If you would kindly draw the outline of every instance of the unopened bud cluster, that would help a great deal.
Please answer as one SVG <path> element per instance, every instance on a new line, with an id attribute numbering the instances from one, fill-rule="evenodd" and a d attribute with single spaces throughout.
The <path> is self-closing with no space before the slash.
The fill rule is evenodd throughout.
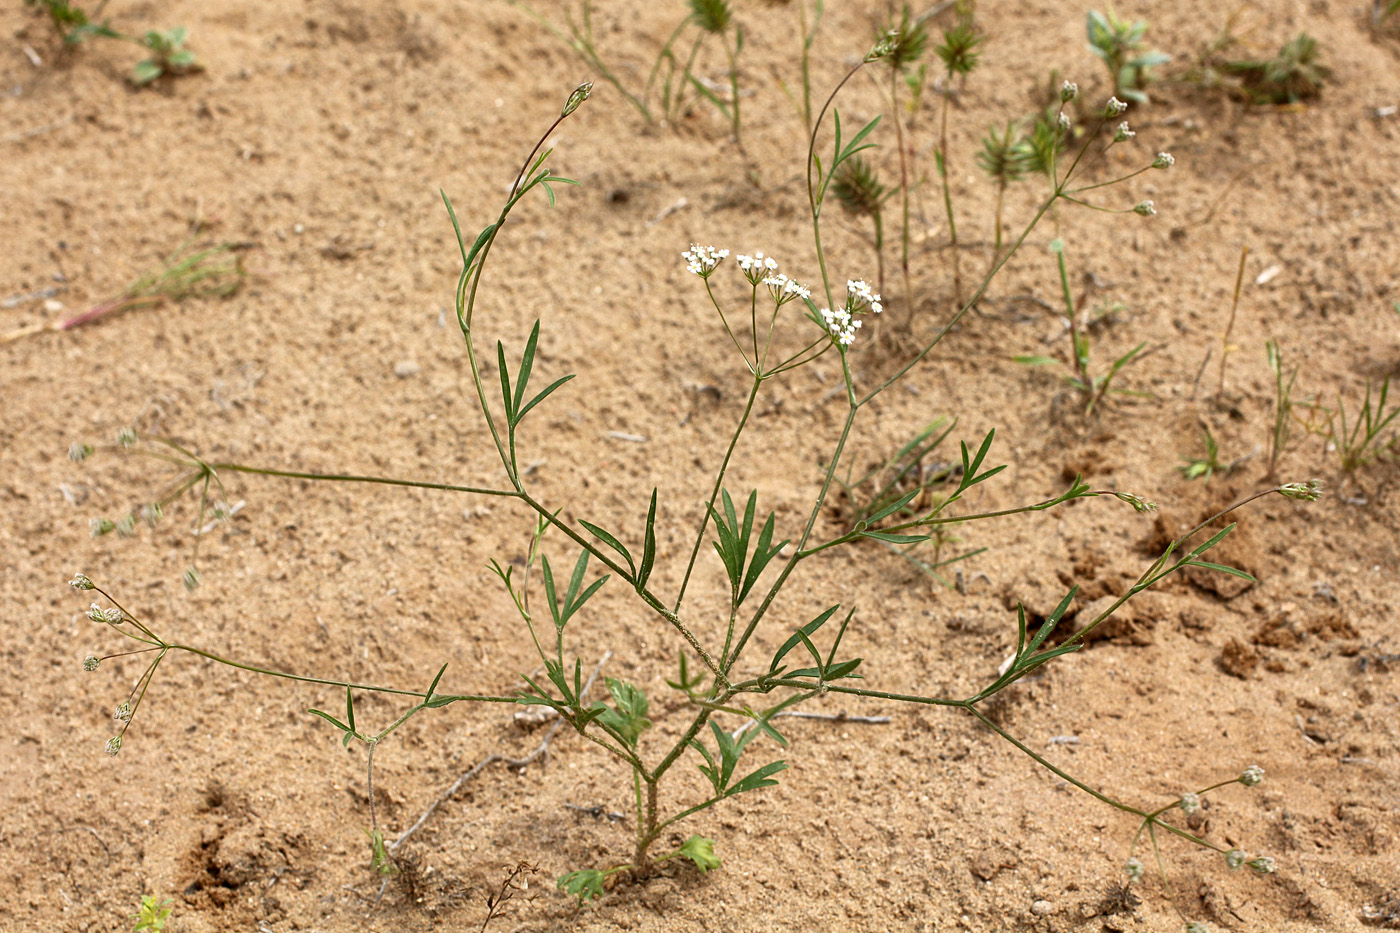
<path id="1" fill-rule="evenodd" d="M 1322 496 L 1322 485 L 1320 481 L 1314 479 L 1300 483 L 1291 483 L 1279 487 L 1278 492 L 1289 498 L 1306 501 L 1315 501 Z"/>

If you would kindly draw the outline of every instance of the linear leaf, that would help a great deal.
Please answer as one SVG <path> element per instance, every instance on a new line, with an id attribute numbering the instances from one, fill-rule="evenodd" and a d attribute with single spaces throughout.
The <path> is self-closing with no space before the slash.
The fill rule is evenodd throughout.
<path id="1" fill-rule="evenodd" d="M 581 519 L 578 523 L 591 533 L 618 552 L 625 560 L 631 573 L 635 576 L 636 568 L 633 559 L 628 550 L 616 537 L 601 528 Z"/>
<path id="2" fill-rule="evenodd" d="M 839 607 L 839 605 L 834 605 L 795 632 L 792 636 L 787 639 L 774 656 L 770 668 L 770 672 L 776 669 L 783 658 L 802 641 L 804 636 L 810 636 L 829 620 Z"/>

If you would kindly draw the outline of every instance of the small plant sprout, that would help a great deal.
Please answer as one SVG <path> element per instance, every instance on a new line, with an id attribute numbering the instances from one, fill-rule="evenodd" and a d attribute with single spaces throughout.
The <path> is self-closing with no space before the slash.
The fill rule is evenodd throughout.
<path id="1" fill-rule="evenodd" d="M 1383 436 L 1390 425 L 1400 414 L 1400 403 L 1386 412 L 1390 379 L 1387 375 L 1383 380 L 1373 403 L 1373 386 L 1369 379 L 1366 384 L 1365 394 L 1354 419 L 1349 423 L 1345 401 L 1339 393 L 1337 408 L 1329 417 L 1328 428 L 1338 453 L 1342 469 L 1351 474 L 1361 467 L 1380 457 L 1388 456 L 1395 451 L 1400 437 L 1393 429 L 1388 438 Z"/>
<path id="2" fill-rule="evenodd" d="M 188 31 L 181 26 L 166 30 L 150 30 L 141 35 L 129 35 L 116 31 L 107 20 L 97 22 L 107 4 L 107 0 L 100 0 L 91 14 L 67 0 L 25 0 L 26 5 L 42 7 L 48 14 L 53 25 L 68 46 L 75 46 L 89 37 L 103 37 L 134 43 L 144 48 L 150 54 L 133 68 L 131 80 L 138 87 L 150 84 L 164 75 L 188 75 L 202 70 L 193 53 L 184 46 Z"/>
<path id="3" fill-rule="evenodd" d="M 1298 375 L 1297 366 L 1285 379 L 1282 349 L 1276 340 L 1266 342 L 1266 355 L 1269 367 L 1274 374 L 1275 398 L 1273 415 L 1268 442 L 1268 466 L 1266 478 L 1271 480 L 1276 477 L 1279 459 L 1286 448 L 1290 438 L 1293 415 L 1292 391 Z"/>
<path id="4" fill-rule="evenodd" d="M 1114 95 L 1133 102 L 1145 104 L 1150 100 L 1144 89 L 1151 80 L 1149 69 L 1170 62 L 1170 56 L 1154 50 L 1145 50 L 1144 41 L 1148 26 L 1144 21 L 1129 22 L 1118 18 L 1111 6 L 1106 14 L 1091 10 L 1086 16 L 1086 29 L 1089 51 L 1103 61 L 1109 73 Z"/>
<path id="5" fill-rule="evenodd" d="M 0 336 L 0 344 L 47 331 L 67 331 L 99 319 L 131 309 L 157 307 L 169 302 L 177 303 L 192 299 L 230 297 L 241 288 L 247 276 L 236 245 L 228 243 L 193 250 L 191 241 L 186 241 L 164 260 L 160 266 L 134 281 L 115 297 L 98 304 L 78 315 L 48 324 L 38 324 L 20 328 Z M 81 448 L 70 449 L 70 456 Z"/>
<path id="6" fill-rule="evenodd" d="M 1220 461 L 1218 444 L 1209 428 L 1203 424 L 1202 429 L 1206 451 L 1202 457 L 1184 460 L 1177 468 L 1187 480 L 1200 479 L 1207 483 L 1217 473 L 1228 473 L 1233 465 L 1224 464 Z"/>
<path id="7" fill-rule="evenodd" d="M 857 156 L 845 161 L 839 170 L 832 186 L 831 193 L 849 214 L 870 218 L 873 226 L 873 242 L 879 287 L 884 290 L 884 274 L 883 248 L 884 240 L 883 206 L 892 193 L 879 179 L 873 165 Z M 905 199 L 907 205 L 907 191 Z"/>
<path id="8" fill-rule="evenodd" d="M 996 430 L 959 442 L 956 461 L 927 472 L 922 464 L 954 428 L 924 430 L 886 468 L 854 484 L 874 495 L 832 523 L 832 498 L 851 472 L 857 418 L 936 349 L 1055 203 L 1086 191 L 1069 187 L 1089 141 L 1053 179 L 1052 191 L 971 296 L 924 344 L 872 375 L 857 332 L 862 321 L 885 310 L 880 293 L 863 278 L 834 279 L 821 237 L 821 210 L 843 164 L 865 148 L 878 116 L 847 140 L 833 111 L 831 160 L 818 156 L 819 133 L 842 85 L 894 46 L 884 39 L 851 68 L 816 114 L 806 156 L 807 197 L 820 281 L 758 250 L 734 256 L 722 247 L 695 245 L 682 254 L 691 288 L 709 302 L 735 354 L 734 370 L 750 387 L 727 446 L 708 457 L 714 472 L 695 490 L 616 490 L 635 519 L 630 526 L 584 518 L 598 506 L 577 498 L 567 511 L 520 466 L 526 417 L 572 390 L 573 374 L 543 373 L 558 358 L 538 352 L 542 323 L 535 321 L 518 352 L 503 337 L 484 347 L 478 301 L 487 267 L 515 206 L 537 189 L 553 201 L 551 184 L 574 184 L 550 170 L 549 134 L 581 103 L 580 90 L 529 152 L 500 211 L 474 234 L 464 230 L 450 199 L 442 197 L 462 261 L 454 301 L 472 392 L 500 467 L 492 484 L 478 487 L 374 475 L 327 474 L 210 460 L 176 442 L 137 431 L 109 450 L 165 462 L 176 475 L 156 501 L 167 513 L 186 494 L 199 500 L 198 528 L 228 495 L 224 483 L 235 475 L 430 491 L 488 498 L 531 514 L 524 555 L 488 564 L 511 603 L 518 638 L 535 652 L 518 681 L 497 693 L 448 691 L 446 662 L 410 686 L 322 678 L 238 660 L 176 640 L 81 574 L 73 588 L 96 594 L 104 637 L 129 642 L 150 661 L 119 709 L 121 726 L 108 750 L 120 749 L 163 662 L 188 656 L 315 687 L 335 705 L 308 711 L 344 746 L 365 749 L 371 865 L 388 872 L 397 843 L 382 835 L 374 810 L 374 758 L 390 736 L 417 715 L 462 703 L 543 709 L 608 757 L 604 773 L 631 802 L 629 851 L 606 855 L 567 847 L 561 856 L 595 863 L 569 863 L 555 885 L 581 902 L 599 897 L 608 884 L 646 881 L 661 863 L 676 861 L 703 873 L 722 867 L 715 839 L 681 830 L 737 796 L 760 792 L 787 777 L 789 740 L 774 723 L 803 703 L 831 695 L 947 709 L 970 717 L 1061 780 L 1141 822 L 1137 837 L 1161 828 L 1196 846 L 1223 852 L 1213 842 L 1167 822 L 1184 797 L 1156 809 L 1125 802 L 1080 780 L 1013 735 L 985 710 L 986 701 L 1083 645 L 1125 602 L 1189 567 L 1253 578 L 1205 559 L 1235 528 L 1214 523 L 1252 500 L 1288 489 L 1279 485 L 1252 493 L 1173 540 L 1106 604 L 1059 630 L 1079 592 L 1072 586 L 1047 618 L 1032 627 L 1022 605 L 1015 610 L 1016 651 L 1000 671 L 975 681 L 968 696 L 895 692 L 852 648 L 846 634 L 859 626 L 857 607 L 826 600 L 798 618 L 778 615 L 795 603 L 784 591 L 797 578 L 820 588 L 827 573 L 810 571 L 812 558 L 840 548 L 859 561 L 884 552 L 859 547 L 866 539 L 901 548 L 929 541 L 952 526 L 1049 511 L 1081 498 L 1144 512 L 1151 504 L 1137 494 L 1095 488 L 1077 475 L 1060 494 L 979 511 L 984 486 L 1007 469 L 990 457 Z M 731 467 L 764 385 L 823 356 L 840 371 L 823 474 L 799 513 L 776 509 L 754 489 L 733 489 Z M 634 605 L 661 645 L 674 646 L 673 678 L 640 669 L 634 681 L 605 676 L 606 698 L 589 698 L 594 676 L 608 657 L 578 622 L 599 610 L 593 598 L 605 587 Z M 1089 379 L 1086 350 L 1076 342 L 1077 372 L 1089 402 L 1103 398 L 1112 375 Z M 375 724 L 355 700 L 368 692 L 400 705 Z M 718 590 L 687 602 L 688 588 L 712 582 Z M 665 683 L 665 707 L 642 684 Z M 652 727 L 662 707 L 667 728 Z M 459 676 L 485 677 L 475 666 Z"/>
<path id="9" fill-rule="evenodd" d="M 914 154 L 906 143 L 906 129 L 912 133 L 927 75 L 927 66 L 922 60 L 928 47 L 929 37 L 923 18 L 912 18 L 909 6 L 905 3 L 898 22 L 892 21 L 879 42 L 888 47 L 879 60 L 889 71 L 889 92 L 900 168 L 901 224 L 900 266 L 905 302 L 912 299 L 910 272 L 911 194 L 915 179 Z M 901 104 L 901 84 L 910 91 L 907 106 Z M 883 289 L 883 257 L 879 256 L 879 280 Z M 834 192 L 846 204 L 839 188 Z"/>
<path id="10" fill-rule="evenodd" d="M 1229 342 L 1236 318 L 1249 249 L 1246 245 L 1241 251 L 1230 313 L 1221 338 L 1221 353 L 1217 391 L 1217 399 L 1223 400 L 1227 359 L 1235 347 Z"/>
<path id="11" fill-rule="evenodd" d="M 136 922 L 132 933 L 142 933 L 142 931 L 152 931 L 158 933 L 164 930 L 165 925 L 173 911 L 172 901 L 168 899 L 160 902 L 154 895 L 142 895 L 140 910 L 130 918 Z"/>
<path id="12" fill-rule="evenodd" d="M 950 174 L 951 170 L 948 140 L 948 113 L 953 94 L 953 82 L 955 78 L 964 81 L 980 62 L 980 54 L 977 50 L 984 40 L 974 27 L 970 13 L 964 12 L 958 18 L 954 26 L 944 31 L 942 43 L 935 46 L 935 53 L 944 65 L 938 148 L 934 152 L 941 183 L 949 236 L 949 245 L 953 258 L 953 282 L 954 304 L 962 304 L 959 246 L 954 207 L 952 200 Z"/>
<path id="13" fill-rule="evenodd" d="M 187 31 L 184 27 L 176 27 L 166 31 L 152 30 L 147 32 L 140 41 L 151 54 L 134 67 L 132 82 L 139 87 L 150 84 L 165 75 L 185 75 L 202 69 L 193 53 L 185 47 Z"/>
<path id="14" fill-rule="evenodd" d="M 994 244 L 992 259 L 993 264 L 1001 254 L 1003 241 L 1003 214 L 1005 191 L 1009 185 L 1020 180 L 1031 171 L 1034 154 L 1031 142 L 1027 140 L 1019 123 L 1011 120 L 1000 130 L 994 127 L 983 139 L 983 148 L 977 159 L 979 165 L 996 184 L 997 196 L 994 218 Z"/>
<path id="15" fill-rule="evenodd" d="M 1318 43 L 1312 36 L 1302 33 L 1285 43 L 1274 57 L 1261 60 L 1244 59 L 1227 61 L 1219 64 L 1219 71 L 1235 79 L 1238 89 L 1247 99 L 1258 104 L 1293 104 L 1319 96 L 1331 69 L 1321 63 Z"/>
<path id="16" fill-rule="evenodd" d="M 1114 361 L 1104 373 L 1096 374 L 1091 373 L 1090 340 L 1070 289 L 1069 279 L 1062 240 L 1054 240 L 1049 247 L 1056 256 L 1063 300 L 1065 301 L 1072 361 L 1064 375 L 1065 380 L 1082 395 L 1084 402 L 1084 415 L 1090 416 L 1110 392 L 1141 396 L 1142 393 L 1112 388 L 1113 381 L 1121 370 L 1139 356 L 1146 346 L 1144 341 Z M 1056 358 L 1040 355 L 1013 356 L 1014 361 L 1028 366 L 1063 365 Z"/>

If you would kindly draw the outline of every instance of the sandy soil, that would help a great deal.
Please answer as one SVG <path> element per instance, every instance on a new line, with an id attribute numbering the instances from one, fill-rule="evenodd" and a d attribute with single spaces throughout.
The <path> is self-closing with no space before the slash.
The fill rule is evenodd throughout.
<path id="1" fill-rule="evenodd" d="M 1296 431 L 1280 476 L 1324 479 L 1332 495 L 1313 505 L 1274 496 L 1246 508 L 1220 557 L 1258 578 L 1181 577 L 1131 603 L 1104 637 L 997 701 L 996 721 L 1062 768 L 1124 800 L 1150 807 L 1259 763 L 1265 784 L 1217 790 L 1190 825 L 1210 841 L 1277 857 L 1276 875 L 1229 874 L 1218 857 L 1171 839 L 1162 845 L 1169 889 L 1150 871 L 1138 906 L 1109 904 L 1136 823 L 1067 785 L 961 713 L 825 697 L 809 710 L 892 717 L 883 726 L 790 719 L 781 785 L 727 802 L 684 826 L 715 838 L 724 867 L 705 876 L 677 862 L 580 910 L 551 884 L 562 871 L 625 859 L 632 826 L 575 808 L 630 812 L 628 774 L 596 747 L 561 731 L 544 766 L 482 769 L 400 849 L 404 870 L 383 893 L 368 863 L 365 755 L 304 710 L 338 705 L 338 694 L 173 656 L 162 668 L 117 757 L 103 755 L 113 709 L 142 671 L 136 658 L 82 672 L 83 655 L 121 650 L 64 582 L 82 569 L 169 638 L 288 671 L 420 688 L 447 661 L 444 690 L 508 693 L 539 663 L 486 562 L 521 557 L 531 521 L 521 508 L 457 495 L 233 476 L 228 496 L 247 505 L 201 544 L 202 587 L 184 593 L 196 508 L 187 499 L 135 540 L 89 539 L 88 521 L 150 499 L 169 475 L 159 463 L 111 455 L 70 463 L 71 442 L 109 442 L 124 425 L 163 432 L 210 456 L 285 469 L 371 473 L 475 485 L 502 481 L 449 309 L 459 260 L 437 190 L 446 189 L 472 232 L 494 217 L 518 162 L 587 69 L 558 41 L 506 2 L 112 3 L 118 28 L 184 24 L 206 71 L 136 92 L 124 79 L 139 50 L 95 42 L 66 55 L 39 12 L 13 3 L 0 10 L 0 298 L 53 292 L 0 307 L 0 332 L 61 319 L 114 294 L 178 245 L 197 218 L 207 239 L 242 243 L 251 279 L 237 296 L 137 311 L 0 345 L 0 594 L 7 608 L 3 702 L 16 716 L 0 766 L 1 929 L 125 930 L 143 892 L 174 899 L 173 931 L 477 930 L 487 914 L 481 897 L 522 859 L 541 871 L 491 930 L 1180 930 L 1185 917 L 1230 930 L 1349 930 L 1400 917 L 1398 466 L 1382 461 L 1347 476 L 1319 438 Z M 998 430 L 992 460 L 1010 467 L 970 503 L 998 509 L 1054 495 L 1075 475 L 1160 502 L 1156 517 L 1105 498 L 963 530 L 962 590 L 940 586 L 873 542 L 806 564 L 759 633 L 755 659 L 833 602 L 858 608 L 847 643 L 875 688 L 962 697 L 987 682 L 1015 642 L 1014 604 L 1042 616 L 1075 583 L 1084 606 L 1131 583 L 1166 537 L 1263 486 L 1273 390 L 1263 343 L 1277 337 L 1299 370 L 1297 397 L 1358 398 L 1367 381 L 1400 374 L 1395 278 L 1400 208 L 1400 40 L 1372 39 L 1359 1 L 1255 4 L 1246 47 L 1266 53 L 1304 29 L 1319 38 L 1334 74 L 1319 101 L 1272 109 L 1169 81 L 1132 118 L 1139 137 L 1092 171 L 1104 180 L 1170 149 L 1178 165 L 1102 195 L 1116 205 L 1154 198 L 1157 218 L 1066 210 L 1034 232 L 979 306 L 906 384 L 874 406 L 853 437 L 853 466 L 865 469 L 938 416 L 959 418 L 953 440 Z M 606 85 L 558 132 L 551 166 L 583 186 L 523 204 L 491 255 L 479 346 L 520 345 L 540 317 L 539 379 L 579 375 L 533 416 L 521 452 L 540 501 L 638 539 L 649 488 L 661 488 L 656 591 L 674 594 L 707 486 L 746 395 L 746 374 L 679 254 L 692 240 L 774 254 L 805 279 L 816 275 L 802 187 L 803 120 L 783 89 L 800 86 L 796 8 L 741 1 L 744 148 L 706 105 L 670 128 L 650 127 Z M 987 126 L 1030 113 L 1052 69 L 1105 99 L 1104 71 L 1083 47 L 1083 7 L 1057 2 L 984 5 L 985 63 L 958 97 L 951 142 L 968 277 L 988 267 L 994 191 L 972 161 Z M 765 386 L 727 484 L 775 509 L 782 537 L 800 530 L 843 416 L 831 356 Z M 416 717 L 376 754 L 376 814 L 392 840 L 462 773 L 492 752 L 523 756 L 541 741 L 501 706 L 457 706 Z M 1018 353 L 1066 354 L 1049 242 L 1057 234 L 1096 284 L 1091 303 L 1123 306 L 1094 336 L 1099 365 L 1145 340 L 1151 352 L 1120 378 L 1152 398 L 1121 398 L 1087 420 L 1055 377 L 1010 361 Z M 680 639 L 611 584 L 570 630 L 579 653 L 653 697 L 654 750 L 685 721 L 684 704 L 666 687 Z M 912 295 L 890 275 L 882 339 L 863 339 L 851 359 L 866 384 L 895 367 L 894 331 L 933 332 L 953 302 L 940 202 L 931 183 L 919 197 Z M 682 5 L 606 0 L 594 23 L 605 53 L 635 85 Z M 883 2 L 831 2 L 814 48 L 814 87 L 829 90 L 884 22 Z M 1175 54 L 1178 74 L 1224 24 L 1216 4 L 1190 0 L 1153 9 L 1152 44 Z M 687 613 L 707 643 L 722 631 L 724 591 L 712 557 L 692 585 Z M 860 227 L 834 213 L 826 228 L 837 277 L 875 275 Z M 1186 481 L 1176 467 L 1201 451 L 1205 424 L 1237 469 L 1208 483 Z M 1222 398 L 1215 393 L 1220 347 L 1241 247 L 1251 248 Z M 881 86 L 860 78 L 840 101 L 848 127 L 881 111 Z M 663 791 L 673 807 L 700 798 L 702 779 L 689 763 Z M 928 173 L 938 95 L 917 114 L 916 148 Z M 1036 203 L 1029 183 L 1008 193 L 1008 222 L 1019 230 Z M 403 704 L 365 694 L 361 722 L 388 724 Z M 888 179 L 896 168 L 892 133 L 875 157 Z M 719 79 L 723 59 L 711 51 L 697 67 Z M 818 530 L 838 533 L 844 515 L 830 508 Z"/>

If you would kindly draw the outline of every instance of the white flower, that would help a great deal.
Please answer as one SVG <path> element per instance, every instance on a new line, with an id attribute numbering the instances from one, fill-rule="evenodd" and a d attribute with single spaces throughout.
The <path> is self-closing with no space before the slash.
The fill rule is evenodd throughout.
<path id="1" fill-rule="evenodd" d="M 110 756 L 117 755 L 122 745 L 122 737 L 118 735 L 109 739 L 106 744 L 105 749 L 106 753 Z"/>
<path id="2" fill-rule="evenodd" d="M 1124 121 L 1117 126 L 1114 137 L 1114 142 L 1123 142 L 1133 137 L 1137 134 L 1129 128 L 1128 122 Z"/>
<path id="3" fill-rule="evenodd" d="M 1264 769 L 1257 765 L 1251 765 L 1243 771 L 1238 779 L 1239 783 L 1247 787 L 1251 787 L 1256 786 L 1261 783 L 1264 775 Z"/>
<path id="4" fill-rule="evenodd" d="M 96 656 L 92 655 L 87 655 L 83 661 L 83 670 L 89 672 L 97 670 L 100 662 Z"/>
<path id="5" fill-rule="evenodd" d="M 691 249 L 682 253 L 682 257 L 686 260 L 688 271 L 707 279 L 723 259 L 729 255 L 729 249 L 718 249 L 712 246 L 703 246 L 696 244 L 692 244 Z"/>
<path id="6" fill-rule="evenodd" d="M 1274 873 L 1277 869 L 1275 860 L 1271 857 L 1265 856 L 1259 856 L 1246 862 L 1247 866 L 1254 871 L 1261 874 L 1267 874 Z"/>
<path id="7" fill-rule="evenodd" d="M 73 580 L 69 581 L 69 585 L 78 590 L 90 590 L 94 589 L 94 585 L 91 579 L 84 574 L 80 573 L 76 573 Z"/>
<path id="8" fill-rule="evenodd" d="M 1071 125 L 1071 121 L 1069 116 L 1062 112 L 1058 114 L 1057 121 L 1057 126 L 1061 132 L 1069 132 Z"/>
<path id="9" fill-rule="evenodd" d="M 1155 169 L 1165 169 L 1169 168 L 1175 164 L 1175 159 L 1169 152 L 1158 152 L 1151 167 Z"/>
<path id="10" fill-rule="evenodd" d="M 1247 856 L 1243 850 L 1237 849 L 1232 849 L 1224 853 L 1224 858 L 1228 868 L 1233 871 L 1241 868 L 1244 864 Z"/>
<path id="11" fill-rule="evenodd" d="M 94 622 L 101 623 L 105 622 L 105 611 L 95 601 L 86 612 L 87 617 Z"/>
<path id="12" fill-rule="evenodd" d="M 119 722 L 128 723 L 132 717 L 132 708 L 129 701 L 124 701 L 115 708 L 113 719 Z"/>
<path id="13" fill-rule="evenodd" d="M 1201 807 L 1199 796 L 1194 793 L 1188 792 L 1181 795 L 1178 805 L 1185 813 L 1190 814 L 1197 812 Z"/>
<path id="14" fill-rule="evenodd" d="M 1142 216 L 1153 216 L 1156 214 L 1155 203 L 1151 200 L 1143 200 L 1133 207 L 1133 211 Z"/>
<path id="15" fill-rule="evenodd" d="M 1128 109 L 1128 105 L 1115 97 L 1111 97 L 1106 105 L 1105 112 L 1106 116 L 1110 118 L 1117 117 L 1124 113 Z"/>
<path id="16" fill-rule="evenodd" d="M 1060 91 L 1060 98 L 1062 102 L 1068 102 L 1074 99 L 1078 94 L 1078 88 L 1076 83 L 1066 80 L 1062 84 Z"/>

